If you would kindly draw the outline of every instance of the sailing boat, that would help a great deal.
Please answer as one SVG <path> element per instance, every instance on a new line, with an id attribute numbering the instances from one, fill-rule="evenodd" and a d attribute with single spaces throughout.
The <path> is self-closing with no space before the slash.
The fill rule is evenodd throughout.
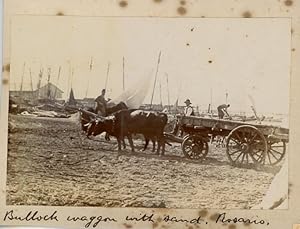
<path id="1" fill-rule="evenodd" d="M 141 77 L 140 76 L 141 79 L 134 85 L 133 85 L 127 89 L 125 89 L 125 84 L 124 80 L 123 80 L 123 84 L 124 92 L 120 95 L 109 102 L 108 105 L 116 104 L 120 102 L 124 102 L 130 109 L 136 109 L 140 108 L 140 107 L 144 101 L 148 93 L 149 89 L 149 85 L 150 85 L 153 78 L 153 70 L 151 70 L 147 76 Z M 151 106 L 152 106 L 154 91 L 155 89 L 158 72 L 158 68 L 160 60 L 161 52 L 159 54 L 157 67 L 154 82 L 153 90 L 151 100 Z M 123 79 L 124 79 L 124 72 L 123 74 Z"/>
<path id="2" fill-rule="evenodd" d="M 76 100 L 74 95 L 73 88 L 71 88 L 68 101 L 68 105 L 74 105 L 75 107 L 76 103 Z"/>

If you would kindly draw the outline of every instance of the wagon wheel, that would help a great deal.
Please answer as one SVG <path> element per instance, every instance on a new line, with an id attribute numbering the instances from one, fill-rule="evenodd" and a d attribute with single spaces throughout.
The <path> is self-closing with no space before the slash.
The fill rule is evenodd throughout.
<path id="1" fill-rule="evenodd" d="M 184 139 L 182 143 L 182 149 L 185 156 L 186 157 L 195 160 L 204 159 L 206 156 L 208 152 L 208 143 L 199 136 L 191 136 L 191 135 L 189 136 L 184 138 Z"/>
<path id="2" fill-rule="evenodd" d="M 231 163 L 238 166 L 242 165 L 246 165 L 252 163 L 257 163 L 264 164 L 267 150 L 268 150 L 267 146 L 267 142 L 263 134 L 255 127 L 248 125 L 244 125 L 236 128 L 232 130 L 228 136 L 226 144 L 226 152 L 229 159 Z"/>
<path id="3" fill-rule="evenodd" d="M 266 157 L 265 164 L 274 165 L 275 165 L 281 161 L 284 157 L 286 150 L 286 142 L 284 141 L 279 141 L 269 140 L 267 141 L 268 145 L 268 149 Z"/>

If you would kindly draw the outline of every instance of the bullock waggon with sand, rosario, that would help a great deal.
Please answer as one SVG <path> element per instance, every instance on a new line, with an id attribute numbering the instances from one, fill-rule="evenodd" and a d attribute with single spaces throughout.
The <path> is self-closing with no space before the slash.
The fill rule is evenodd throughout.
<path id="1" fill-rule="evenodd" d="M 171 134 L 165 133 L 167 139 L 180 143 L 184 154 L 188 158 L 198 160 L 204 159 L 207 156 L 209 148 L 209 142 L 216 136 L 221 136 L 226 138 L 226 153 L 229 160 L 234 166 L 253 165 L 275 165 L 281 161 L 284 157 L 289 139 L 289 129 L 277 126 L 262 124 L 252 124 L 239 121 L 228 120 L 205 117 L 185 116 L 177 116 L 180 125 L 182 129 L 186 134 L 183 138 L 175 136 Z"/>
<path id="2" fill-rule="evenodd" d="M 287 144 L 289 140 L 289 129 L 283 127 L 266 124 L 248 123 L 240 121 L 222 119 L 207 117 L 187 116 L 177 115 L 179 125 L 185 134 L 182 138 L 166 132 L 163 133 L 165 141 L 166 142 L 170 141 L 180 143 L 184 156 L 190 159 L 197 160 L 202 160 L 206 158 L 209 150 L 209 142 L 212 142 L 216 136 L 220 136 L 226 140 L 225 144 L 227 156 L 232 165 L 236 166 L 259 165 L 276 165 L 284 158 L 287 148 Z M 97 117 L 97 115 L 86 110 L 78 109 L 89 117 L 86 123 L 89 123 L 92 119 Z"/>

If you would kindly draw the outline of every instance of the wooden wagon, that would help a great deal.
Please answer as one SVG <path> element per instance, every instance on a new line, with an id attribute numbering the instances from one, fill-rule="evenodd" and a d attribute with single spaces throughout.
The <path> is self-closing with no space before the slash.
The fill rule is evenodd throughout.
<path id="1" fill-rule="evenodd" d="M 289 129 L 277 126 L 262 124 L 252 124 L 239 121 L 218 119 L 214 118 L 209 118 L 190 116 L 178 116 L 179 125 L 186 134 L 183 138 L 177 137 L 170 134 L 166 134 L 167 138 L 181 143 L 182 150 L 185 156 L 191 159 L 203 159 L 207 156 L 209 148 L 209 142 L 216 136 L 223 136 L 226 140 L 225 144 L 227 157 L 232 164 L 236 166 L 253 164 L 270 165 L 274 165 L 278 163 L 283 159 L 286 152 L 287 145 L 289 138 Z"/>

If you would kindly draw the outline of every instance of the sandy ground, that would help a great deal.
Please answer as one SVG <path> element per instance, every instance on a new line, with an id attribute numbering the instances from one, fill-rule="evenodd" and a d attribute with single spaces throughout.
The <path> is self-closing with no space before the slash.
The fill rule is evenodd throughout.
<path id="1" fill-rule="evenodd" d="M 62 119 L 16 116 L 10 115 L 9 120 L 14 123 L 15 127 L 9 135 L 8 167 L 7 172 L 7 205 L 35 205 L 129 207 L 192 208 L 208 208 L 247 209 L 259 203 L 266 192 L 273 178 L 280 166 L 256 169 L 237 168 L 230 165 L 226 155 L 225 148 L 219 148 L 212 144 L 207 157 L 205 161 L 193 161 L 184 158 L 179 144 L 166 146 L 166 156 L 156 156 L 151 151 L 151 144 L 147 151 L 133 154 L 128 149 L 118 156 L 115 138 L 108 142 L 104 140 L 103 136 L 98 136 L 93 140 L 86 139 L 80 130 L 79 125 L 75 119 Z M 135 140 L 136 147 L 141 149 L 143 141 Z"/>

